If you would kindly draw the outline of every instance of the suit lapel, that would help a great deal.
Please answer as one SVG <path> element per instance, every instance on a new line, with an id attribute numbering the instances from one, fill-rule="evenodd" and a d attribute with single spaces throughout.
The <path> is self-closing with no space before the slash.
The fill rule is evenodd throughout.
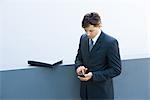
<path id="1" fill-rule="evenodd" d="M 85 51 L 88 55 L 89 53 L 89 41 L 88 36 L 85 41 L 85 46 L 86 46 L 85 50 L 87 51 Z"/>
<path id="2" fill-rule="evenodd" d="M 87 35 L 86 35 L 83 41 L 83 49 L 84 53 L 87 57 L 88 60 L 89 58 L 89 40 Z"/>
<path id="3" fill-rule="evenodd" d="M 100 47 L 102 42 L 104 38 L 104 34 L 102 30 L 101 33 L 97 40 L 95 44 L 90 52 L 91 53 L 95 51 L 96 49 Z M 89 50 L 89 49 L 88 48 L 88 50 Z"/>

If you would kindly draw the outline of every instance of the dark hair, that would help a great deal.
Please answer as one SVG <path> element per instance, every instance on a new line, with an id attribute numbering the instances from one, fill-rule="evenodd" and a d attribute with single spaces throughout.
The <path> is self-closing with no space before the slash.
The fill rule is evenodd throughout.
<path id="1" fill-rule="evenodd" d="M 84 17 L 82 21 L 82 27 L 85 28 L 89 26 L 90 25 L 94 25 L 96 27 L 100 25 L 101 23 L 101 19 L 98 13 L 94 12 L 90 12 L 92 13 L 87 13 Z"/>

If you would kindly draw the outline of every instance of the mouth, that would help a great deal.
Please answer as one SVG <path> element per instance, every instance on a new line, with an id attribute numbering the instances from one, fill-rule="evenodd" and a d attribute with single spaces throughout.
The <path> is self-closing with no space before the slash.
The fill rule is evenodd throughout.
<path id="1" fill-rule="evenodd" d="M 87 35 L 88 38 L 91 38 L 91 36 Z"/>
<path id="2" fill-rule="evenodd" d="M 92 39 L 92 37 L 90 36 L 87 37 L 90 39 Z"/>

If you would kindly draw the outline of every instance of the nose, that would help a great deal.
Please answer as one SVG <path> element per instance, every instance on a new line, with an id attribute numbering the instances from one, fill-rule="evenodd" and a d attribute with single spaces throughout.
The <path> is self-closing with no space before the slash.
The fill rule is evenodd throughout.
<path id="1" fill-rule="evenodd" d="M 90 36 L 91 32 L 87 32 L 87 35 Z"/>
<path id="2" fill-rule="evenodd" d="M 92 38 L 91 32 L 87 32 L 87 36 L 90 38 Z"/>

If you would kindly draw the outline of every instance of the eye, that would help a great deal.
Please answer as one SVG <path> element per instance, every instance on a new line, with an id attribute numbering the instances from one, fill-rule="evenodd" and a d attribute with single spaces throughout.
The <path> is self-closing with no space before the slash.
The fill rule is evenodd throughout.
<path id="1" fill-rule="evenodd" d="M 89 32 L 93 32 L 95 30 L 89 30 Z"/>

